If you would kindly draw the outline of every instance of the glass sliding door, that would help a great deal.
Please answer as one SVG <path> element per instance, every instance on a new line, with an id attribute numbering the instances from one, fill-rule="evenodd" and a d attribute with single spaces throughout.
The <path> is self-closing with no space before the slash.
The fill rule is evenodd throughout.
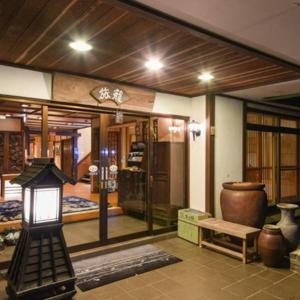
<path id="1" fill-rule="evenodd" d="M 108 202 L 100 210 L 100 232 L 101 238 L 110 240 L 143 233 L 147 234 L 149 228 L 148 205 L 148 158 L 149 136 L 149 119 L 136 116 L 130 116 L 124 115 L 122 124 L 117 122 L 115 114 L 100 114 L 100 162 L 99 166 L 100 170 L 104 167 L 107 175 L 107 181 L 104 187 L 100 185 L 100 204 L 103 200 Z M 106 230 L 101 230 L 101 226 L 106 226 Z M 102 199 L 104 196 L 108 200 Z"/>

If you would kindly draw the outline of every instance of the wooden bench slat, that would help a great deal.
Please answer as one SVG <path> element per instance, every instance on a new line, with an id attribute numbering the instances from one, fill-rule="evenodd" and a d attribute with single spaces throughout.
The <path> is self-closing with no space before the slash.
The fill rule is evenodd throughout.
<path id="1" fill-rule="evenodd" d="M 245 239 L 250 236 L 254 236 L 259 234 L 260 230 L 260 229 L 255 228 L 243 225 L 233 223 L 213 218 L 207 218 L 209 219 L 202 220 L 198 222 L 198 226 L 208 229 L 221 232 L 232 236 L 237 237 L 244 239 Z"/>

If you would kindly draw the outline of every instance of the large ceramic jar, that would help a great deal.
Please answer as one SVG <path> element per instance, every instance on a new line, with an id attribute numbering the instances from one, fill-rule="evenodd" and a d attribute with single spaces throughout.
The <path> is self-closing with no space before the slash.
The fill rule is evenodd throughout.
<path id="1" fill-rule="evenodd" d="M 295 204 L 281 203 L 276 206 L 281 210 L 281 220 L 276 224 L 280 228 L 285 239 L 286 240 L 287 248 L 288 253 L 295 250 L 297 248 L 300 237 L 300 232 L 299 227 L 295 220 L 295 211 L 299 206 Z"/>
<path id="2" fill-rule="evenodd" d="M 264 264 L 269 267 L 280 267 L 284 261 L 285 247 L 285 243 L 284 238 L 281 231 L 279 227 L 275 225 L 265 225 L 262 230 L 259 237 L 258 242 L 258 250 Z"/>
<path id="3" fill-rule="evenodd" d="M 231 182 L 227 183 L 223 183 L 223 189 L 221 193 L 221 209 L 224 221 L 227 221 L 244 225 L 258 228 L 262 228 L 264 224 L 265 219 L 267 210 L 267 196 L 264 190 L 265 185 L 260 183 L 244 182 Z"/>

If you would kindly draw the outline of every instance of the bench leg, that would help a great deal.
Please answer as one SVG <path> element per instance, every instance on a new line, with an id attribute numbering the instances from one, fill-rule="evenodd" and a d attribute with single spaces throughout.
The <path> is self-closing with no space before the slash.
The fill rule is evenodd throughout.
<path id="1" fill-rule="evenodd" d="M 258 255 L 258 239 L 257 235 L 254 239 L 254 247 L 255 255 L 255 259 L 257 259 Z"/>
<path id="2" fill-rule="evenodd" d="M 243 244 L 242 248 L 243 256 L 243 263 L 246 264 L 247 262 L 247 239 L 243 239 Z"/>
<path id="3" fill-rule="evenodd" d="M 203 234 L 203 230 L 200 226 L 199 228 L 199 247 L 202 248 Z"/>

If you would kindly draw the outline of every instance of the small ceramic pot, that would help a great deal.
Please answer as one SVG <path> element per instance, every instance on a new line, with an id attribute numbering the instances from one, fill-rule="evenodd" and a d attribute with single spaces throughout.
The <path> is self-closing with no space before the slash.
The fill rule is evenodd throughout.
<path id="1" fill-rule="evenodd" d="M 297 247 L 299 242 L 300 236 L 300 229 L 298 224 L 296 223 L 295 218 L 295 211 L 299 206 L 295 204 L 283 203 L 281 203 L 276 206 L 281 210 L 281 219 L 277 224 L 277 225 L 281 230 L 284 237 L 287 245 L 287 249 L 288 253 L 294 251 Z"/>
<path id="2" fill-rule="evenodd" d="M 286 252 L 284 238 L 281 231 L 279 227 L 275 225 L 265 225 L 262 230 L 259 237 L 258 242 L 258 250 L 264 264 L 269 267 L 280 267 L 284 260 L 285 250 Z"/>

